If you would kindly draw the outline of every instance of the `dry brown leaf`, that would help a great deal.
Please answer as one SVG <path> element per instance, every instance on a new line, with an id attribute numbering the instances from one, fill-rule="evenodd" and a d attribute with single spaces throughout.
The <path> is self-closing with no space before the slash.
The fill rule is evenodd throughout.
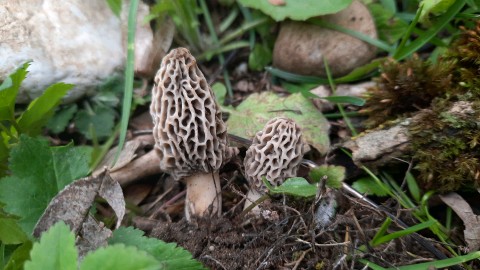
<path id="1" fill-rule="evenodd" d="M 470 205 L 457 193 L 452 192 L 445 195 L 440 195 L 441 200 L 446 204 L 461 218 L 464 223 L 465 228 L 464 233 L 464 237 L 470 251 L 475 251 L 479 250 L 480 246 L 480 216 L 474 214 L 472 209 Z"/>
<path id="2" fill-rule="evenodd" d="M 101 247 L 107 246 L 108 243 L 107 240 L 112 235 L 112 231 L 104 226 L 104 224 L 100 222 L 100 224 L 92 217 L 88 214 L 86 221 L 82 224 L 82 228 L 79 233 L 80 237 L 77 238 L 76 245 L 79 252 L 79 258 L 81 261 L 88 252 L 93 251 Z"/>
<path id="3" fill-rule="evenodd" d="M 95 177 L 88 177 L 77 180 L 66 187 L 53 198 L 42 216 L 34 228 L 33 236 L 38 237 L 52 225 L 61 220 L 68 224 L 74 233 L 78 234 L 85 221 L 96 196 L 99 195 L 107 201 L 115 212 L 117 218 L 117 222 L 116 226 L 119 227 L 125 213 L 125 204 L 122 191 L 120 185 L 110 177 L 108 171 L 104 170 L 102 173 Z"/>

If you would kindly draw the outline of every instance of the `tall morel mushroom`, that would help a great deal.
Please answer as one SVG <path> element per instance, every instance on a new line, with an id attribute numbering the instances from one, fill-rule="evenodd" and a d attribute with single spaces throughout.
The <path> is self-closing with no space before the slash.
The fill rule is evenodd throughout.
<path id="1" fill-rule="evenodd" d="M 302 138 L 302 133 L 300 128 L 293 120 L 279 117 L 271 120 L 266 124 L 263 130 L 257 133 L 253 140 L 252 145 L 248 148 L 244 161 L 245 175 L 250 184 L 250 188 L 245 205 L 245 209 L 249 207 L 251 203 L 259 199 L 266 190 L 262 178 L 265 177 L 273 186 L 277 186 L 283 183 L 287 178 L 296 176 L 297 171 L 302 160 L 306 149 L 306 145 Z M 260 208 L 256 207 L 252 210 L 254 214 L 258 214 Z"/>
<path id="2" fill-rule="evenodd" d="M 177 180 L 183 180 L 186 184 L 187 189 L 185 205 L 185 214 L 188 221 L 192 216 L 202 216 L 219 214 L 221 210 L 221 200 L 219 170 L 221 166 L 237 153 L 238 149 L 228 148 L 226 126 L 222 119 L 221 112 L 211 89 L 204 76 L 196 64 L 196 60 L 186 48 L 178 48 L 173 50 L 163 58 L 161 66 L 155 77 L 155 85 L 152 92 L 152 99 L 150 110 L 154 125 L 153 133 L 155 141 L 155 148 L 160 160 L 160 166 L 163 171 L 167 172 Z"/>

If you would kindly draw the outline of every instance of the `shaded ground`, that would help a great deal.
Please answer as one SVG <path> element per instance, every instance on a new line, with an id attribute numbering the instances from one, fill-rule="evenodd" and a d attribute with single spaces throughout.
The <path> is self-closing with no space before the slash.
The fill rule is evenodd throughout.
<path id="1" fill-rule="evenodd" d="M 284 205 L 281 198 L 265 206 L 264 213 L 268 213 L 265 218 L 229 218 L 225 217 L 215 220 L 197 220 L 196 224 L 189 224 L 183 219 L 171 222 L 161 221 L 154 225 L 151 235 L 168 242 L 175 242 L 192 252 L 193 256 L 210 269 L 360 269 L 365 266 L 357 261 L 362 258 L 386 267 L 430 260 L 435 258 L 411 237 L 404 237 L 375 248 L 368 247 L 367 243 L 372 239 L 386 218 L 382 213 L 365 205 L 356 199 L 341 195 L 339 211 L 332 223 L 323 230 L 316 228 L 312 218 L 312 201 L 288 201 Z M 232 216 L 239 216 L 240 211 L 236 210 L 232 213 L 225 210 Z M 399 230 L 398 226 L 391 224 L 390 230 Z M 226 194 L 228 199 L 233 194 Z M 407 219 L 404 212 L 403 217 Z"/>

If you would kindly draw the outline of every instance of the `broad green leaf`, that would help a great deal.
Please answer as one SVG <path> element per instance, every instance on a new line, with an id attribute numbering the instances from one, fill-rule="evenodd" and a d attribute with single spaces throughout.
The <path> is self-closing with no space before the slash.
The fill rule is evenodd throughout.
<path id="1" fill-rule="evenodd" d="M 245 138 L 252 138 L 258 131 L 262 130 L 267 121 L 275 117 L 285 117 L 294 120 L 302 129 L 303 136 L 308 143 L 314 147 L 321 153 L 327 153 L 330 144 L 329 137 L 329 123 L 323 115 L 311 102 L 299 93 L 291 95 L 287 97 L 280 97 L 271 92 L 265 92 L 258 94 L 252 94 L 234 109 L 223 108 L 231 114 L 227 122 L 229 133 Z"/>
<path id="2" fill-rule="evenodd" d="M 257 43 L 254 47 L 251 53 L 249 54 L 248 65 L 251 70 L 259 71 L 263 70 L 265 66 L 271 63 L 272 59 L 272 50 L 263 44 Z"/>
<path id="3" fill-rule="evenodd" d="M 320 1 L 312 0 L 304 0 L 300 1 L 296 0 L 284 0 L 285 4 L 283 5 L 274 5 L 269 2 L 271 1 L 245 0 L 238 0 L 242 5 L 260 10 L 277 21 L 281 21 L 287 18 L 295 20 L 305 20 L 309 18 L 322 15 L 335 13 L 347 7 L 353 0 L 324 0 Z"/>
<path id="4" fill-rule="evenodd" d="M 122 244 L 119 244 L 101 248 L 87 255 L 80 266 L 80 270 L 96 270 L 100 269 L 105 270 L 116 270 L 120 269 L 125 270 L 148 270 L 165 269 L 155 258 L 146 252 L 133 247 L 127 247 Z"/>
<path id="5" fill-rule="evenodd" d="M 5 270 L 23 270 L 24 268 L 24 263 L 28 260 L 30 259 L 30 252 L 34 244 L 30 241 L 28 241 L 23 244 L 15 249 L 13 253 L 11 255 L 4 269 Z"/>
<path id="6" fill-rule="evenodd" d="M 0 242 L 1 242 L 8 245 L 15 244 L 20 244 L 24 242 L 28 239 L 24 232 L 22 230 L 17 223 L 17 220 L 13 218 L 3 217 L 1 218 L 0 219 Z"/>
<path id="7" fill-rule="evenodd" d="M 282 185 L 275 187 L 271 186 L 266 179 L 264 182 L 268 188 L 271 193 L 286 194 L 299 197 L 312 197 L 316 195 L 317 191 L 317 187 L 315 184 L 311 184 L 305 179 L 301 177 L 294 177 L 292 178 L 288 178 Z"/>
<path id="8" fill-rule="evenodd" d="M 73 117 L 76 112 L 77 112 L 77 108 L 78 108 L 76 104 L 71 104 L 66 107 L 61 109 L 57 111 L 49 121 L 46 127 L 52 132 L 56 134 L 57 134 L 64 131 Z"/>
<path id="9" fill-rule="evenodd" d="M 343 180 L 345 179 L 345 167 L 341 166 L 327 165 L 321 165 L 311 170 L 309 174 L 310 179 L 315 182 L 319 182 L 325 175 L 327 178 L 326 185 L 329 187 L 333 188 L 337 188 L 337 189 L 342 187 Z"/>
<path id="10" fill-rule="evenodd" d="M 33 136 L 40 134 L 42 128 L 48 121 L 53 114 L 55 108 L 61 101 L 61 100 L 69 90 L 73 88 L 73 85 L 69 84 L 61 83 L 57 83 L 47 88 L 42 95 L 31 102 L 28 107 L 17 120 L 20 132 Z"/>
<path id="11" fill-rule="evenodd" d="M 75 117 L 75 123 L 77 128 L 86 138 L 90 139 L 94 139 L 95 137 L 99 139 L 104 139 L 108 137 L 112 134 L 114 125 L 115 116 L 116 112 L 112 108 L 104 106 L 95 106 L 92 111 L 82 110 L 77 113 Z M 92 135 L 92 128 L 94 133 Z"/>
<path id="12" fill-rule="evenodd" d="M 378 182 L 373 179 L 373 178 L 369 177 L 365 177 L 359 179 L 352 184 L 352 187 L 359 192 L 363 194 L 374 195 L 382 197 L 388 195 L 385 191 L 385 189 L 379 186 Z"/>
<path id="13" fill-rule="evenodd" d="M 89 170 L 88 163 L 89 159 L 88 157 L 89 153 L 83 148 L 76 148 L 69 146 L 53 147 L 49 147 L 47 141 L 22 135 L 21 134 L 19 143 L 11 150 L 10 169 L 13 175 L 0 179 L 0 201 L 6 204 L 4 210 L 21 218 L 17 222 L 27 235 L 31 234 L 36 223 L 52 198 L 69 183 L 76 179 L 86 176 Z"/>
<path id="14" fill-rule="evenodd" d="M 118 17 L 119 17 L 121 12 L 122 6 L 122 0 L 107 0 L 107 2 L 110 8 L 114 14 Z"/>
<path id="15" fill-rule="evenodd" d="M 20 86 L 22 82 L 25 78 L 27 74 L 27 68 L 30 66 L 30 62 L 26 62 L 12 74 L 4 80 L 0 86 L 0 120 L 14 120 L 14 112 L 15 102 Z"/>
<path id="16" fill-rule="evenodd" d="M 70 230 L 69 226 L 62 221 L 60 221 L 53 226 L 41 236 L 40 242 L 34 244 L 31 253 L 31 259 L 25 263 L 25 270 L 36 270 L 40 269 L 59 270 L 77 270 L 77 260 L 78 254 L 75 245 L 75 235 Z"/>
<path id="17" fill-rule="evenodd" d="M 174 243 L 167 243 L 158 239 L 145 237 L 143 231 L 130 227 L 121 227 L 113 232 L 113 237 L 109 239 L 109 244 L 124 244 L 128 246 L 134 246 L 141 250 L 145 251 L 156 258 L 165 269 L 205 269 L 200 262 L 193 259 L 191 254 L 186 250 L 178 246 Z"/>
<path id="18" fill-rule="evenodd" d="M 0 177 L 2 177 L 6 175 L 6 172 L 8 168 L 7 164 L 8 160 L 9 150 L 5 142 L 2 138 L 2 134 L 0 131 Z"/>

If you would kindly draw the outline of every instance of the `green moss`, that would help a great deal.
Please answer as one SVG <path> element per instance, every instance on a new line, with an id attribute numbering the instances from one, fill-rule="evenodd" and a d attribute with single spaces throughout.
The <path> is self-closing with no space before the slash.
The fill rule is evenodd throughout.
<path id="1" fill-rule="evenodd" d="M 414 57 L 402 63 L 390 61 L 383 66 L 382 75 L 377 80 L 377 86 L 370 90 L 367 97 L 367 106 L 365 110 L 369 116 L 367 126 L 374 127 L 388 120 L 406 117 L 412 117 L 410 128 L 410 135 L 417 178 L 424 189 L 446 192 L 460 189 L 480 186 L 480 50 L 480 21 L 472 30 L 463 29 L 463 33 L 453 44 L 443 57 L 435 64 Z"/>
<path id="2" fill-rule="evenodd" d="M 367 112 L 369 117 L 365 124 L 369 127 L 373 127 L 390 120 L 410 116 L 417 111 L 429 107 L 434 98 L 447 95 L 446 90 L 452 88 L 452 64 L 446 62 L 441 65 L 434 65 L 427 61 L 422 60 L 416 56 L 413 57 L 401 63 L 391 60 L 386 61 L 382 66 L 382 73 L 380 77 L 376 79 L 377 85 L 369 90 L 366 97 L 367 102 L 364 108 L 363 112 Z"/>

